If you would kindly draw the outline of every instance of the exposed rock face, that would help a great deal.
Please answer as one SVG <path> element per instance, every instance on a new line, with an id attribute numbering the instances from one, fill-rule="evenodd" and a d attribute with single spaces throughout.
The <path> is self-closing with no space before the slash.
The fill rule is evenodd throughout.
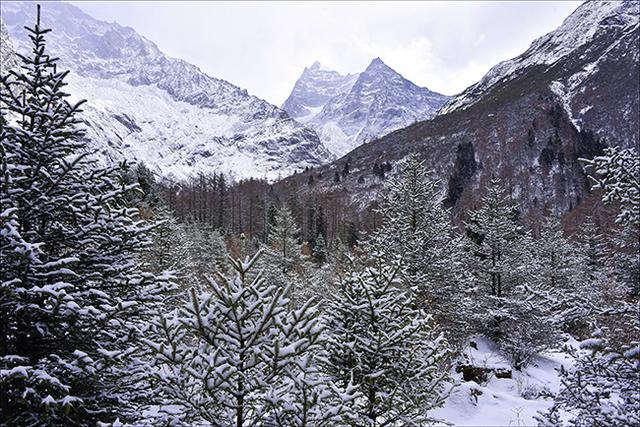
<path id="1" fill-rule="evenodd" d="M 337 96 L 344 95 L 348 93 L 359 76 L 359 73 L 353 74 L 342 75 L 337 72 L 324 68 L 317 60 L 311 67 L 305 68 L 301 76 L 296 82 L 290 95 L 284 103 L 282 107 L 290 116 L 303 123 L 305 123 L 313 119 L 331 99 Z"/>
<path id="2" fill-rule="evenodd" d="M 433 119 L 415 124 L 357 148 L 349 154 L 352 173 L 341 183 L 344 191 L 361 200 L 371 191 L 372 167 L 385 161 L 396 162 L 411 152 L 417 152 L 444 182 L 443 198 L 457 209 L 474 204 L 482 194 L 481 190 L 492 176 L 501 177 L 526 213 L 567 213 L 589 193 L 587 180 L 578 158 L 597 156 L 606 145 L 639 146 L 639 129 L 640 53 L 639 6 L 637 2 L 600 2 L 592 1 L 580 6 L 559 29 L 535 41 L 525 54 L 494 67 L 486 77 L 454 99 Z M 339 167 L 345 160 L 339 160 L 333 165 L 326 166 L 317 171 Z"/>
<path id="3" fill-rule="evenodd" d="M 438 109 L 450 98 L 446 96 L 417 86 L 376 58 L 369 65 L 362 73 L 343 76 L 334 71 L 326 70 L 317 62 L 311 68 L 306 68 L 283 107 L 293 117 L 307 124 L 316 130 L 327 149 L 337 156 L 341 156 L 363 143 L 415 122 L 433 117 Z"/>
<path id="4" fill-rule="evenodd" d="M 223 80 L 210 77 L 192 64 L 165 56 L 155 44 L 136 33 L 133 29 L 94 19 L 74 6 L 56 1 L 42 4 L 42 24 L 54 30 L 47 37 L 49 52 L 61 58 L 60 66 L 72 71 L 67 89 L 75 99 L 88 99 L 83 117 L 88 127 L 88 135 L 99 158 L 105 161 L 142 160 L 159 173 L 184 178 L 200 172 L 228 172 L 239 177 L 256 176 L 274 178 L 308 166 L 317 166 L 329 160 L 330 156 L 313 131 L 294 120 L 284 111 Z M 35 5 L 27 2 L 2 2 L 2 18 L 18 52 L 24 52 L 30 48 L 27 32 L 22 28 L 35 22 Z"/>

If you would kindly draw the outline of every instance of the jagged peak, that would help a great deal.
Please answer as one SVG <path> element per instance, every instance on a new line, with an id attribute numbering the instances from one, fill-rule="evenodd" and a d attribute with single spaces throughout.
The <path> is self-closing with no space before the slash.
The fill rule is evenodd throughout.
<path id="1" fill-rule="evenodd" d="M 305 67 L 305 71 L 309 72 L 318 73 L 316 72 L 327 73 L 334 73 L 338 75 L 342 75 L 342 74 L 324 65 L 318 61 L 316 59 L 310 67 Z"/>
<path id="2" fill-rule="evenodd" d="M 370 71 L 374 70 L 387 69 L 395 72 L 396 71 L 392 69 L 379 58 L 381 57 L 375 57 L 370 63 L 367 67 L 365 71 Z"/>

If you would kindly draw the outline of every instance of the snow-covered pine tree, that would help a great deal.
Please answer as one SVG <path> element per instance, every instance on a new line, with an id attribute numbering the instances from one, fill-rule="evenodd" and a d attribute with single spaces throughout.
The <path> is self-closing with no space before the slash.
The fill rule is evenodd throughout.
<path id="1" fill-rule="evenodd" d="M 234 272 L 233 276 L 226 277 L 219 273 L 217 280 L 210 280 L 210 292 L 198 293 L 191 288 L 189 303 L 169 315 L 158 318 L 154 323 L 155 338 L 145 342 L 156 354 L 157 368 L 156 375 L 162 391 L 169 399 L 165 402 L 180 406 L 181 421 L 189 423 L 207 422 L 216 425 L 235 425 L 239 427 L 258 424 L 266 420 L 276 425 L 310 426 L 338 422 L 345 413 L 346 404 L 353 398 L 353 387 L 343 387 L 344 392 L 328 386 L 316 368 L 315 353 L 321 349 L 322 324 L 312 300 L 295 310 L 288 309 L 287 290 L 267 283 L 260 274 L 254 275 L 250 273 L 260 256 L 259 251 L 254 257 L 241 260 L 230 258 Z"/>
<path id="2" fill-rule="evenodd" d="M 602 189 L 604 193 L 602 199 L 606 203 L 619 202 L 621 208 L 616 220 L 630 224 L 640 224 L 640 154 L 635 148 L 621 149 L 617 147 L 606 148 L 603 156 L 598 156 L 593 159 L 581 159 L 590 178 L 594 184 L 593 189 Z"/>
<path id="3" fill-rule="evenodd" d="M 580 343 L 582 355 L 574 349 L 566 348 L 576 360 L 572 369 L 560 369 L 561 387 L 550 410 L 537 418 L 541 426 L 606 426 L 610 425 L 629 426 L 640 425 L 640 339 L 640 307 L 637 302 L 633 304 L 622 303 L 621 307 L 601 312 L 605 316 L 616 316 L 627 329 L 627 341 L 621 344 L 612 339 L 617 334 L 607 328 L 597 329 L 590 338 Z"/>
<path id="4" fill-rule="evenodd" d="M 593 188 L 603 190 L 602 200 L 606 203 L 615 203 L 619 205 L 620 209 L 616 219 L 621 228 L 614 233 L 611 240 L 612 245 L 616 250 L 610 266 L 614 269 L 619 279 L 626 285 L 628 293 L 635 298 L 640 297 L 640 262 L 638 262 L 638 253 L 640 253 L 640 155 L 635 148 L 621 149 L 617 147 L 606 148 L 604 155 L 596 157 L 592 160 L 581 159 L 590 178 L 594 183 Z"/>
<path id="5" fill-rule="evenodd" d="M 581 259 L 581 264 L 583 268 L 583 274 L 590 280 L 595 280 L 600 273 L 605 270 L 604 258 L 606 249 L 605 250 L 604 238 L 592 216 L 587 216 L 577 229 L 575 235 L 575 240 L 578 248 L 578 252 Z"/>
<path id="6" fill-rule="evenodd" d="M 326 262 L 327 258 L 327 250 L 326 243 L 324 237 L 321 232 L 316 239 L 314 244 L 312 253 L 313 257 L 318 263 L 322 263 Z"/>
<path id="7" fill-rule="evenodd" d="M 582 342 L 581 346 L 588 354 L 574 354 L 575 367 L 560 372 L 561 386 L 552 408 L 538 419 L 542 425 L 572 425 L 576 426 L 599 425 L 640 425 L 640 323 L 640 306 L 639 295 L 633 292 L 615 300 L 611 308 L 596 306 L 600 323 L 611 326 L 597 328 L 591 338 Z M 603 202 L 617 201 L 620 205 L 620 210 L 616 221 L 634 236 L 635 248 L 628 248 L 625 255 L 635 256 L 636 264 L 640 253 L 637 236 L 640 219 L 638 208 L 640 204 L 639 177 L 640 160 L 635 150 L 621 150 L 613 148 L 606 150 L 605 155 L 586 162 L 586 171 L 592 173 L 591 178 L 597 184 L 593 187 L 604 189 Z M 619 279 L 624 280 L 624 276 L 617 275 Z"/>
<path id="8" fill-rule="evenodd" d="M 135 261 L 137 253 L 148 244 L 147 233 L 150 227 L 137 218 L 138 211 L 127 206 L 127 195 L 138 187 L 119 184 L 120 172 L 117 168 L 103 168 L 89 161 L 77 115 L 82 103 L 70 105 L 63 90 L 66 73 L 56 71 L 56 60 L 46 53 L 45 34 L 50 31 L 41 27 L 39 5 L 36 24 L 28 30 L 33 45 L 30 55 L 21 57 L 22 69 L 0 76 L 0 106 L 2 169 L 0 188 L 0 371 L 0 403 L 1 423 L 9 425 L 79 425 L 133 419 L 136 404 L 148 396 L 139 381 L 144 379 L 144 365 L 139 359 L 133 364 L 124 363 L 135 349 L 144 324 L 167 296 L 170 285 L 167 281 L 140 271 Z"/>
<path id="9" fill-rule="evenodd" d="M 373 253 L 371 265 L 360 271 L 353 272 L 340 283 L 339 292 L 326 302 L 326 319 L 328 339 L 326 357 L 324 361 L 325 370 L 337 384 L 344 386 L 352 381 L 358 387 L 363 397 L 355 402 L 354 409 L 358 417 L 357 425 L 423 425 L 436 421 L 429 415 L 429 411 L 442 405 L 447 394 L 449 348 L 442 335 L 437 333 L 430 317 L 422 310 L 414 308 L 411 303 L 413 296 L 408 291 L 399 288 L 402 284 L 401 276 L 404 269 L 399 258 L 388 263 L 385 256 Z"/>
<path id="10" fill-rule="evenodd" d="M 552 322 L 559 329 L 569 332 L 576 332 L 587 327 L 590 310 L 590 303 L 598 300 L 598 293 L 597 284 L 586 280 L 582 277 L 584 260 L 580 252 L 580 248 L 565 237 L 562 225 L 557 217 L 549 216 L 544 221 L 541 228 L 539 237 L 532 241 L 531 253 L 533 257 L 530 274 L 527 278 L 527 290 L 531 292 L 529 301 L 540 305 L 540 311 L 549 313 L 547 321 Z"/>
<path id="11" fill-rule="evenodd" d="M 475 325 L 476 332 L 483 334 L 494 340 L 511 359 L 515 367 L 519 369 L 527 363 L 531 357 L 550 344 L 550 324 L 544 320 L 547 314 L 546 306 L 539 304 L 538 298 L 526 289 L 528 274 L 535 263 L 531 256 L 531 239 L 529 235 L 517 221 L 517 210 L 499 179 L 493 178 L 489 184 L 480 208 L 470 213 L 470 217 L 466 225 L 472 256 L 468 257 L 470 271 L 474 277 L 473 285 L 468 288 L 464 311 L 468 317 Z"/>
<path id="12" fill-rule="evenodd" d="M 299 230 L 291 211 L 284 205 L 278 209 L 275 216 L 275 222 L 270 229 L 270 243 L 274 248 L 278 249 L 285 259 L 293 259 L 299 256 L 299 246 L 296 240 Z"/>
<path id="13" fill-rule="evenodd" d="M 125 163 L 123 168 L 122 179 L 127 184 L 138 183 L 141 191 L 131 194 L 130 203 L 137 206 L 141 211 L 142 215 L 151 215 L 152 210 L 156 208 L 160 201 L 158 193 L 157 184 L 153 172 L 146 167 L 141 161 L 134 167 L 130 167 L 130 165 Z"/>
<path id="14" fill-rule="evenodd" d="M 189 256 L 192 268 L 188 274 L 196 274 L 198 281 L 204 281 L 206 276 L 212 276 L 217 270 L 226 273 L 228 253 L 223 237 L 217 229 L 212 229 L 203 223 L 191 222 L 185 225 L 185 231 L 188 242 Z"/>
<path id="15" fill-rule="evenodd" d="M 193 244 L 188 235 L 185 225 L 179 223 L 171 211 L 165 206 L 160 205 L 156 210 L 153 216 L 157 223 L 151 232 L 152 243 L 142 253 L 141 259 L 148 270 L 158 273 L 170 271 L 177 277 L 179 282 L 183 285 L 190 283 L 189 276 L 194 265 L 192 257 L 193 251 Z"/>
<path id="16" fill-rule="evenodd" d="M 416 295 L 419 302 L 449 334 L 449 338 L 459 340 L 464 334 L 464 324 L 458 308 L 461 302 L 463 285 L 470 280 L 464 268 L 464 254 L 459 236 L 455 233 L 451 220 L 450 211 L 442 206 L 442 184 L 431 177 L 423 162 L 413 153 L 407 157 L 398 167 L 398 174 L 390 179 L 378 211 L 383 216 L 382 224 L 364 245 L 368 252 L 378 252 L 391 262 L 399 253 L 404 259 L 402 277 L 407 280 L 406 288 L 417 287 L 418 291 Z"/>

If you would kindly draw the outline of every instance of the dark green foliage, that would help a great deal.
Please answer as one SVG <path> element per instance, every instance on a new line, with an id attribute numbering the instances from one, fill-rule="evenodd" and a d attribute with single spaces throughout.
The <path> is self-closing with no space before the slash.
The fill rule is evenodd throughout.
<path id="1" fill-rule="evenodd" d="M 66 72 L 56 72 L 56 59 L 46 55 L 45 34 L 50 31 L 40 28 L 39 5 L 36 26 L 28 29 L 33 44 L 30 56 L 22 57 L 22 70 L 1 76 L 0 86 L 2 175 L 0 194 L 0 244 L 2 248 L 0 278 L 0 423 L 11 425 L 94 425 L 99 422 L 136 420 L 135 407 L 148 399 L 145 367 L 140 359 L 130 360 L 150 316 L 170 294 L 168 280 L 140 271 L 136 261 L 137 253 L 149 243 L 147 233 L 152 226 L 139 220 L 138 210 L 128 205 L 132 192 L 140 191 L 137 184 L 122 183 L 122 169 L 100 167 L 89 160 L 77 115 L 83 102 L 70 106 L 63 91 Z"/>

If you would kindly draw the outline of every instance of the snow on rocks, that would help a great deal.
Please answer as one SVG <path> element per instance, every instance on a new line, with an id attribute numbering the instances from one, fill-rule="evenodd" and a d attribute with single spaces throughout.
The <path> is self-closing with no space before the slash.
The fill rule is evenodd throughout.
<path id="1" fill-rule="evenodd" d="M 557 393 L 561 384 L 556 369 L 563 365 L 567 368 L 573 365 L 569 355 L 560 350 L 548 351 L 537 357 L 521 371 L 514 370 L 505 357 L 501 355 L 495 343 L 483 337 L 476 336 L 470 339 L 465 347 L 460 358 L 460 363 L 488 372 L 482 383 L 464 380 L 462 371 L 452 370 L 452 376 L 458 384 L 446 401 L 444 406 L 433 411 L 431 415 L 453 424 L 461 426 L 481 426 L 533 425 L 538 424 L 534 417 L 541 411 L 546 411 L 554 401 L 547 395 Z M 578 343 L 570 338 L 566 344 L 576 347 Z M 511 372 L 511 378 L 501 378 L 501 373 Z"/>

